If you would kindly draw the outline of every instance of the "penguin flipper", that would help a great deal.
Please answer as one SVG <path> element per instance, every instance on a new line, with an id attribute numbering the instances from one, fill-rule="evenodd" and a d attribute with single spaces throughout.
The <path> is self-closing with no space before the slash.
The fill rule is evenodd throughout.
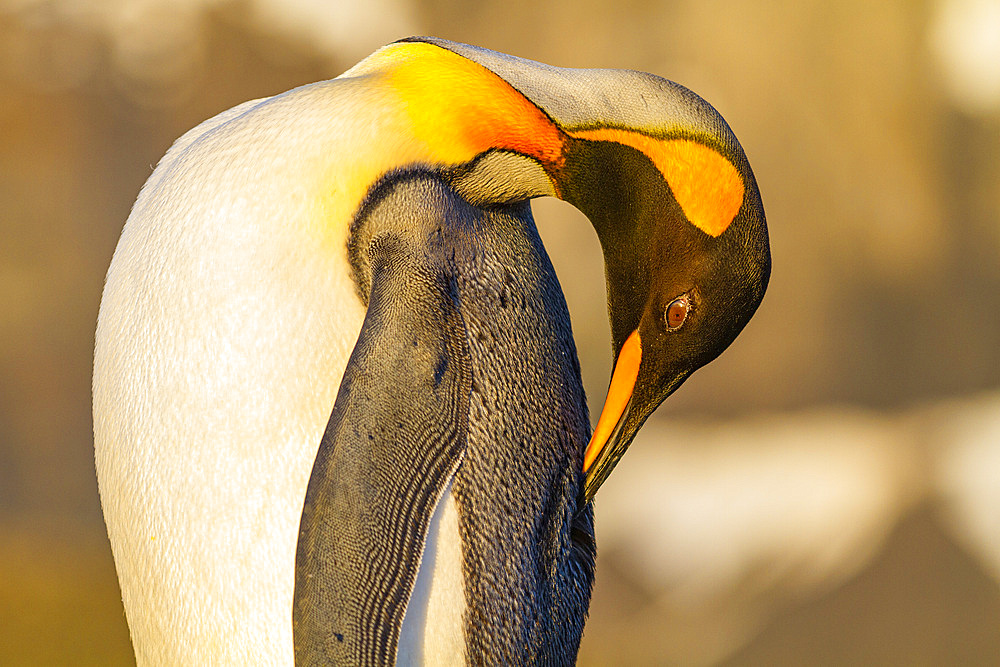
<path id="1" fill-rule="evenodd" d="M 466 452 L 471 363 L 454 279 L 426 248 L 416 247 L 400 236 L 388 234 L 372 240 L 370 304 L 357 344 L 346 367 L 340 389 L 310 477 L 298 537 L 293 610 L 293 631 L 296 665 L 395 663 L 399 633 L 420 563 L 429 523 L 437 504 Z"/>

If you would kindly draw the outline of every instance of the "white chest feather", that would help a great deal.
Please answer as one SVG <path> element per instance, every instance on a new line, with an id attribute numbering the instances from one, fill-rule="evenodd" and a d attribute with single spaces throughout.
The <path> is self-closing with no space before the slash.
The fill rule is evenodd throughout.
<path id="1" fill-rule="evenodd" d="M 466 607 L 463 572 L 463 559 L 457 507 L 449 482 L 429 524 L 426 544 L 399 638 L 397 665 L 465 665 L 464 611 Z"/>
<path id="2" fill-rule="evenodd" d="M 291 614 L 296 542 L 306 483 L 348 359 L 364 316 L 346 261 L 346 219 L 327 204 L 338 182 L 324 151 L 351 154 L 341 129 L 322 84 L 261 103 L 252 102 L 220 115 L 182 137 L 147 182 L 127 223 L 109 271 L 99 319 L 95 353 L 94 394 L 96 464 L 104 510 L 135 650 L 140 664 L 292 664 Z"/>

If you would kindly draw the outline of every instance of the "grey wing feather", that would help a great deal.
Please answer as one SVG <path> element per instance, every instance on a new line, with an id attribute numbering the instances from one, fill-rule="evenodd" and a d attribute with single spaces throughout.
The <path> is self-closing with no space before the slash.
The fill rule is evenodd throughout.
<path id="1" fill-rule="evenodd" d="M 429 522 L 439 498 L 462 460 L 466 448 L 471 377 L 468 347 L 452 278 L 422 250 L 391 234 L 372 241 L 372 283 L 367 314 L 357 345 L 350 359 L 310 479 L 301 521 L 296 562 L 293 625 L 296 665 L 394 663 L 399 634 L 420 561 Z"/>

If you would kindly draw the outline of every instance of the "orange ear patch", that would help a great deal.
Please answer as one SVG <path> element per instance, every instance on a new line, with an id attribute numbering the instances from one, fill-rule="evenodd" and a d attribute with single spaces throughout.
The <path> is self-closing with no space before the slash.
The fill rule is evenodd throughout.
<path id="1" fill-rule="evenodd" d="M 675 198 L 690 222 L 707 234 L 717 237 L 729 227 L 741 207 L 745 188 L 741 177 L 733 164 L 715 150 L 695 141 L 685 139 L 661 140 L 633 132 L 617 129 L 599 129 L 573 132 L 573 136 L 587 140 L 611 141 L 633 147 L 648 156 L 664 176 Z"/>

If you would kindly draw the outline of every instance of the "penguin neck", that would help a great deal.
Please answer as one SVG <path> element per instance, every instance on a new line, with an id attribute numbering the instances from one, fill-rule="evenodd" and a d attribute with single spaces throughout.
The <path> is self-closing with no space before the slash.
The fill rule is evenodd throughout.
<path id="1" fill-rule="evenodd" d="M 377 76 L 382 87 L 402 103 L 400 111 L 411 136 L 432 154 L 427 164 L 462 165 L 493 149 L 526 155 L 542 164 L 557 166 L 561 164 L 566 135 L 535 105 L 503 79 L 485 67 L 456 53 L 429 43 L 403 42 L 386 46 L 344 74 L 345 78 L 363 75 Z"/>
<path id="2" fill-rule="evenodd" d="M 605 262 L 611 330 L 615 356 L 629 335 L 637 328 L 648 296 L 651 277 L 651 262 L 669 261 L 669 257 L 660 257 L 673 240 L 662 235 L 665 229 L 658 219 L 669 212 L 663 210 L 662 200 L 670 198 L 668 188 L 656 168 L 647 157 L 635 149 L 614 142 L 574 140 L 567 147 L 566 167 L 559 174 L 562 191 L 562 198 L 582 212 L 592 224 L 600 242 Z"/>
<path id="3" fill-rule="evenodd" d="M 559 194 L 553 176 L 564 164 L 564 148 L 569 138 L 547 115 L 502 78 L 480 64 L 439 46 L 420 42 L 403 42 L 386 46 L 338 78 L 345 81 L 371 79 L 382 92 L 386 139 L 373 145 L 387 147 L 396 164 L 381 171 L 385 178 L 395 178 L 397 172 L 421 167 L 440 174 L 455 191 L 474 206 L 506 204 L 535 197 Z"/>

